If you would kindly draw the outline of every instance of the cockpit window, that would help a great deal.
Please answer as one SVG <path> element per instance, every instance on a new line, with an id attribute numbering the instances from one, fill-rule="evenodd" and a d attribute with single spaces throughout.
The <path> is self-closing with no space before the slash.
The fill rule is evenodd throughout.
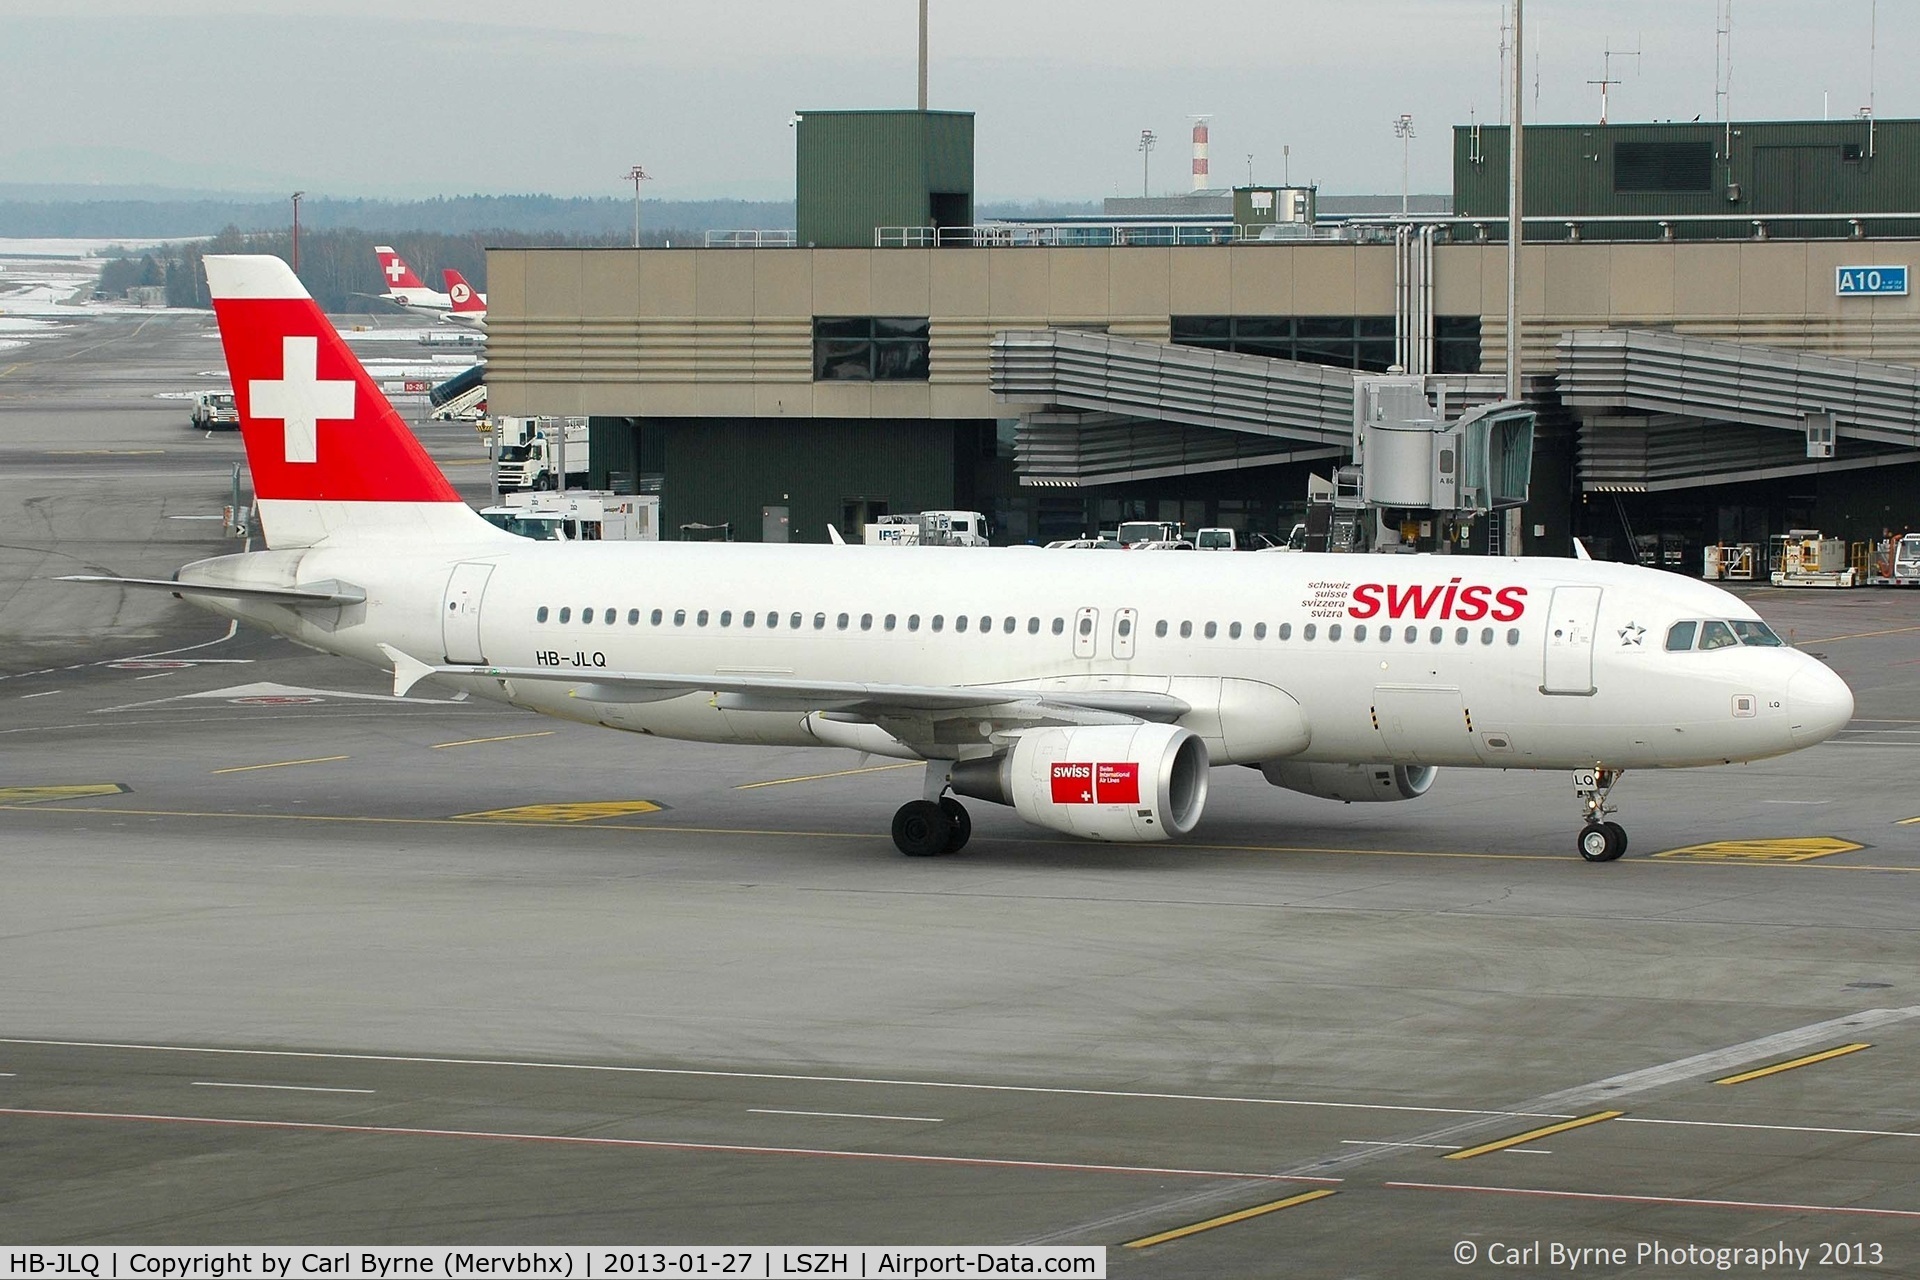
<path id="1" fill-rule="evenodd" d="M 1709 620 L 1701 623 L 1701 633 L 1698 647 L 1703 651 L 1736 646 L 1740 643 L 1728 623 L 1717 620 Z"/>
<path id="2" fill-rule="evenodd" d="M 1692 649 L 1699 623 L 1692 621 L 1682 621 L 1672 625 L 1667 634 L 1665 645 L 1666 651 L 1677 652 L 1684 652 Z"/>
<path id="3" fill-rule="evenodd" d="M 1765 623 L 1754 620 L 1733 620 L 1731 626 L 1743 645 L 1766 647 L 1785 647 L 1783 641 Z"/>

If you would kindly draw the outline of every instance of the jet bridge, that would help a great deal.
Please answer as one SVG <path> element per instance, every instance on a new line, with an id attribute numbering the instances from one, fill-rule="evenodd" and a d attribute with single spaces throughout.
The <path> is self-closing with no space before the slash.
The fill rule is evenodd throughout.
<path id="1" fill-rule="evenodd" d="M 1585 328 L 1567 332 L 1558 343 L 1558 387 L 1561 399 L 1580 418 L 1578 481 L 1585 492 L 1654 492 L 1920 460 L 1920 368 L 1717 340 L 1663 331 Z"/>

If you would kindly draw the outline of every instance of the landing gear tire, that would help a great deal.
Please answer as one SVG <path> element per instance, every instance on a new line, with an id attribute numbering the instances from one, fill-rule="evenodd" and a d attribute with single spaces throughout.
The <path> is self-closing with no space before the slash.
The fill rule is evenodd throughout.
<path id="1" fill-rule="evenodd" d="M 916 857 L 934 856 L 947 852 L 955 830 L 955 823 L 941 804 L 926 800 L 915 800 L 901 806 L 893 817 L 891 833 L 896 846 L 904 855 Z"/>
<path id="2" fill-rule="evenodd" d="M 972 823 L 967 809 L 951 796 L 943 796 L 937 803 L 950 823 L 949 837 L 943 852 L 950 854 L 959 852 L 967 843 L 972 833 Z"/>
<path id="3" fill-rule="evenodd" d="M 1610 862 L 1619 858 L 1625 850 L 1626 838 L 1624 830 L 1616 822 L 1588 823 L 1580 832 L 1577 841 L 1577 849 L 1583 859 L 1593 863 Z"/>

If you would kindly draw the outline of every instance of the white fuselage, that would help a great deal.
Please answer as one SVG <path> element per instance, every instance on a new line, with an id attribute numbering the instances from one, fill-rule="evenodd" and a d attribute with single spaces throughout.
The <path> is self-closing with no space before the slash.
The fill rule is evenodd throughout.
<path id="1" fill-rule="evenodd" d="M 385 667 L 381 643 L 433 661 L 579 672 L 580 683 L 459 677 L 471 694 L 611 728 L 703 741 L 803 745 L 822 742 L 804 711 L 738 710 L 705 693 L 653 701 L 597 700 L 593 672 L 728 674 L 893 684 L 1089 688 L 1172 694 L 1195 707 L 1188 726 L 1207 738 L 1216 765 L 1271 758 L 1513 768 L 1634 768 L 1702 765 L 1775 756 L 1829 737 L 1852 712 L 1847 687 L 1816 659 L 1788 648 L 1740 646 L 1670 653 L 1665 638 L 1677 620 L 1755 620 L 1753 609 L 1720 588 L 1648 569 L 1574 560 L 1248 553 L 1209 556 L 1036 550 L 534 542 L 491 532 L 396 552 L 391 541 L 220 558 L 183 569 L 183 581 L 355 584 L 367 603 L 319 611 L 215 598 L 195 603 L 272 628 L 304 643 Z M 1276 727 L 1273 693 L 1297 703 L 1304 731 Z M 976 744 L 958 740 L 951 755 L 989 750 L 990 726 Z"/>

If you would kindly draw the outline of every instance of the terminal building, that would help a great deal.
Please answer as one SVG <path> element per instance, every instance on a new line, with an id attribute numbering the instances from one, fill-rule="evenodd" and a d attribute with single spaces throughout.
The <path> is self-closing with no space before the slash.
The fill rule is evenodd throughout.
<path id="1" fill-rule="evenodd" d="M 1048 541 L 1147 517 L 1284 535 L 1306 509 L 1309 475 L 1328 475 L 1351 451 L 1355 370 L 1424 375 L 1434 399 L 1458 406 L 1498 396 L 1506 352 L 1505 129 L 1476 125 L 1455 130 L 1453 213 L 1328 218 L 1312 189 L 1250 185 L 1190 206 L 1060 222 L 978 222 L 973 213 L 972 117 L 962 112 L 806 112 L 797 122 L 796 228 L 792 234 L 713 235 L 704 248 L 490 250 L 489 390 L 494 414 L 590 416 L 594 485 L 660 493 L 662 527 L 728 525 L 734 538 L 821 541 L 890 512 L 953 508 L 987 511 L 1000 542 Z M 1920 121 L 1528 126 L 1520 343 L 1526 398 L 1540 415 L 1530 498 L 1520 522 L 1526 553 L 1560 555 L 1576 533 L 1600 556 L 1698 567 L 1697 548 L 1806 526 L 1857 539 L 1920 522 L 1920 302 L 1906 288 L 1920 241 Z"/>

